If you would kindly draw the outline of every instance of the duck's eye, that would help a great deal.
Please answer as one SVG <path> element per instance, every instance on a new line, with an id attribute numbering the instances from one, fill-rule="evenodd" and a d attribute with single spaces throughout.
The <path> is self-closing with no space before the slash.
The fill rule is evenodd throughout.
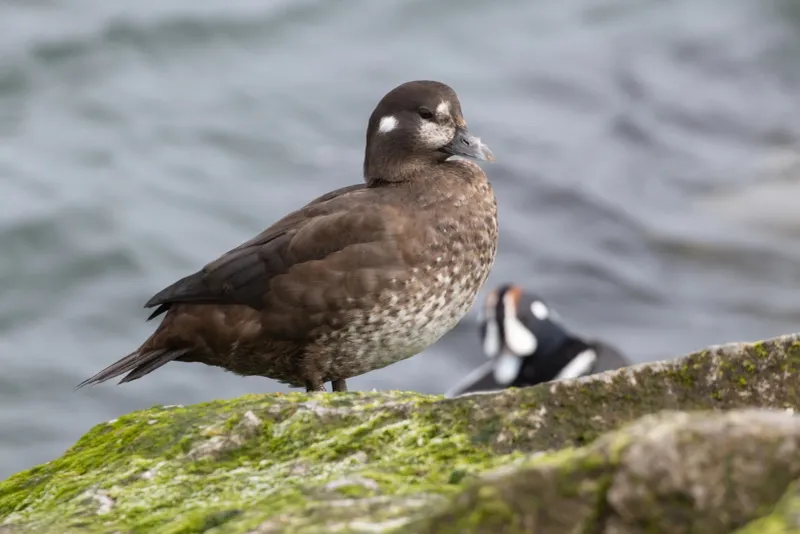
<path id="1" fill-rule="evenodd" d="M 433 119 L 434 115 L 430 110 L 424 107 L 420 107 L 418 111 L 420 117 L 426 120 L 428 120 Z"/>

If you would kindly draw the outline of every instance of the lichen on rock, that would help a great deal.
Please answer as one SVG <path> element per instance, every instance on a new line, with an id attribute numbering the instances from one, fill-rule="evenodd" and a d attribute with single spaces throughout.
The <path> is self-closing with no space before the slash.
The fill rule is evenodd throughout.
<path id="1" fill-rule="evenodd" d="M 794 335 L 767 341 L 716 346 L 675 360 L 641 365 L 574 380 L 453 399 L 398 391 L 256 395 L 189 406 L 155 407 L 95 426 L 61 457 L 0 482 L 0 532 L 157 532 L 161 533 L 382 532 L 512 532 L 617 534 L 690 532 L 756 534 L 755 526 L 797 528 L 799 457 L 800 422 L 791 413 L 799 407 L 800 340 Z"/>

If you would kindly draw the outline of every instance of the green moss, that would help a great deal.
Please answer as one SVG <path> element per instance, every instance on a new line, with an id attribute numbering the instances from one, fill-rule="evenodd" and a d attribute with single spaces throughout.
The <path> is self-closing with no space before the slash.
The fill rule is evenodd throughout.
<path id="1" fill-rule="evenodd" d="M 0 518 L 28 524 L 47 531 L 57 526 L 80 528 L 86 516 L 95 516 L 105 503 L 108 509 L 102 516 L 103 528 L 128 528 L 138 531 L 161 525 L 165 532 L 205 532 L 214 524 L 246 522 L 250 518 L 240 510 L 257 506 L 264 517 L 305 507 L 306 496 L 333 484 L 336 488 L 322 492 L 342 498 L 389 495 L 396 496 L 454 492 L 469 479 L 469 475 L 506 462 L 516 455 L 494 455 L 490 443 L 482 443 L 464 431 L 470 423 L 441 408 L 432 397 L 407 393 L 345 393 L 310 397 L 298 394 L 242 397 L 233 401 L 206 403 L 189 408 L 154 408 L 93 427 L 63 458 L 12 477 L 0 485 Z M 354 476 L 370 481 L 366 486 L 358 483 L 335 485 L 339 478 Z M 177 505 L 184 511 L 175 518 Z M 385 408 L 394 401 L 397 409 Z"/>
<path id="2" fill-rule="evenodd" d="M 667 375 L 672 381 L 686 388 L 692 388 L 694 385 L 696 377 L 693 371 L 697 364 L 691 365 L 685 364 L 687 365 L 682 365 L 668 371 Z"/>
<path id="3" fill-rule="evenodd" d="M 770 352 L 765 342 L 757 342 L 752 345 L 753 352 L 761 359 L 768 359 L 770 356 Z"/>
<path id="4" fill-rule="evenodd" d="M 404 523 L 433 504 L 453 498 L 465 499 L 464 521 L 492 525 L 520 516 L 520 510 L 510 509 L 505 495 L 470 497 L 469 490 L 487 470 L 532 461 L 541 492 L 554 491 L 585 512 L 582 525 L 599 521 L 609 513 L 602 497 L 617 457 L 607 450 L 577 453 L 573 447 L 591 447 L 600 436 L 644 415 L 664 410 L 732 409 L 756 404 L 773 408 L 799 407 L 798 381 L 786 369 L 800 369 L 800 344 L 792 336 L 751 344 L 720 346 L 671 361 L 621 370 L 583 379 L 454 399 L 405 392 L 253 395 L 183 407 L 155 407 L 95 426 L 61 458 L 13 476 L 0 484 L 0 525 L 15 525 L 30 531 L 112 532 L 245 532 L 249 530 L 314 532 L 319 523 L 347 525 L 355 517 L 370 517 L 364 531 L 384 530 Z M 503 532 L 529 527 L 514 518 Z M 529 460 L 526 455 L 561 449 Z"/>
<path id="5" fill-rule="evenodd" d="M 477 490 L 473 500 L 464 499 L 464 504 L 469 505 L 460 507 L 458 517 L 453 517 L 451 521 L 449 516 L 446 523 L 436 523 L 434 528 L 443 534 L 454 534 L 462 532 L 500 532 L 515 534 L 524 532 L 518 516 L 515 511 L 503 497 L 500 491 L 492 487 L 483 486 Z M 472 505 L 476 502 L 480 505 Z"/>
<path id="6" fill-rule="evenodd" d="M 478 480 L 455 498 L 440 512 L 403 527 L 397 532 L 417 532 L 427 534 L 478 534 L 540 532 L 557 533 L 592 532 L 604 521 L 607 514 L 607 495 L 613 475 L 621 459 L 622 453 L 631 442 L 629 435 L 621 434 L 599 446 L 577 449 L 571 448 L 523 460 L 516 465 L 514 469 L 487 479 Z"/>
<path id="7" fill-rule="evenodd" d="M 800 483 L 794 483 L 789 488 L 783 497 L 769 514 L 752 522 L 738 530 L 732 534 L 800 534 Z"/>
<path id="8" fill-rule="evenodd" d="M 797 373 L 800 369 L 800 343 L 794 341 L 787 351 L 787 358 L 784 359 L 782 369 L 787 372 L 792 373 Z"/>

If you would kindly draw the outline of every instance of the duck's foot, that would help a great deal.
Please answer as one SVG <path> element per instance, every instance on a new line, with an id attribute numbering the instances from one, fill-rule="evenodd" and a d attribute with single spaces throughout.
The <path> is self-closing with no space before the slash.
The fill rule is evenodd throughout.
<path id="1" fill-rule="evenodd" d="M 332 388 L 333 392 L 344 392 L 348 391 L 345 379 L 341 379 L 339 380 L 334 380 L 330 383 L 332 383 Z"/>

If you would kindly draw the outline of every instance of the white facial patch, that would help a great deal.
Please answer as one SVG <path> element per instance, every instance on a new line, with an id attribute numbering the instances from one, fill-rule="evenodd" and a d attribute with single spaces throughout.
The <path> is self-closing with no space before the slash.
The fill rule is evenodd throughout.
<path id="1" fill-rule="evenodd" d="M 522 358 L 508 353 L 502 353 L 494 363 L 494 377 L 497 383 L 504 386 L 510 384 L 518 377 L 522 364 Z"/>
<path id="2" fill-rule="evenodd" d="M 394 116 L 388 115 L 381 118 L 379 125 L 378 132 L 382 134 L 385 134 L 390 132 L 396 128 L 398 124 L 398 120 Z"/>
<path id="3" fill-rule="evenodd" d="M 544 320 L 548 318 L 550 314 L 549 309 L 546 304 L 542 302 L 537 300 L 531 304 L 531 312 L 533 316 L 540 320 Z"/>
<path id="4" fill-rule="evenodd" d="M 504 311 L 504 334 L 506 345 L 514 354 L 521 356 L 527 356 L 534 353 L 538 345 L 537 339 L 530 330 L 527 329 L 517 317 L 514 295 L 510 293 L 506 293 L 503 297 Z"/>
<path id="5" fill-rule="evenodd" d="M 495 357 L 500 351 L 500 344 L 499 331 L 497 322 L 492 319 L 487 321 L 483 341 L 483 349 L 486 356 L 490 358 Z"/>
<path id="6" fill-rule="evenodd" d="M 554 380 L 560 380 L 576 378 L 583 376 L 589 373 L 597 360 L 597 355 L 595 351 L 591 349 L 587 349 L 575 356 L 558 374 Z"/>
<path id="7" fill-rule="evenodd" d="M 419 130 L 419 136 L 421 141 L 427 146 L 433 149 L 437 149 L 451 142 L 455 134 L 455 127 L 451 124 L 444 125 L 431 120 L 422 120 Z M 436 108 L 436 116 L 442 123 L 450 114 L 450 103 L 446 101 L 442 101 Z"/>
<path id="8" fill-rule="evenodd" d="M 442 125 L 432 121 L 427 120 L 423 120 L 420 124 L 418 135 L 423 144 L 433 149 L 437 149 L 446 145 L 455 137 L 455 127 L 451 125 Z"/>

